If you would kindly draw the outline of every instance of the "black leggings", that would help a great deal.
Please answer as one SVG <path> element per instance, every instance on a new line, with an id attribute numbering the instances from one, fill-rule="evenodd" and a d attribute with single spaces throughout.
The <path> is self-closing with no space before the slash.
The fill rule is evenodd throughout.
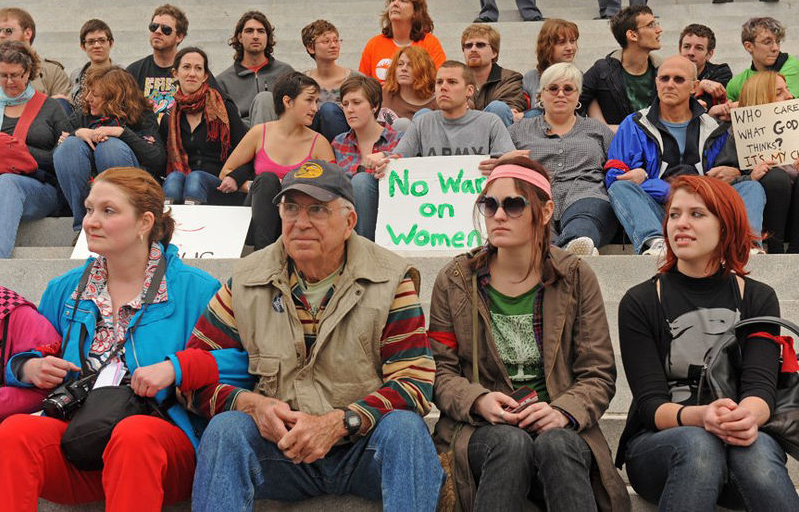
<path id="1" fill-rule="evenodd" d="M 277 206 L 272 203 L 273 199 L 281 191 L 281 181 L 274 173 L 266 172 L 257 176 L 251 185 L 250 191 L 244 205 L 251 205 L 252 217 L 250 228 L 251 239 L 255 250 L 261 249 L 275 242 L 281 233 L 281 223 Z"/>
<path id="2" fill-rule="evenodd" d="M 763 214 L 764 214 L 763 228 L 767 235 L 765 242 L 768 253 L 784 253 L 784 241 L 789 240 L 788 253 L 799 253 L 799 178 L 792 183 L 789 175 L 782 168 L 774 167 L 759 180 L 764 189 L 766 196 L 766 203 Z"/>

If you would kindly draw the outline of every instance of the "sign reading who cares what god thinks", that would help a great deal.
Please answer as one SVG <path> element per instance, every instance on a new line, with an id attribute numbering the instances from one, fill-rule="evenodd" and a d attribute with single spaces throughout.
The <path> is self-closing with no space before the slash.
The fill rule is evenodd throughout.
<path id="1" fill-rule="evenodd" d="M 473 216 L 475 200 L 482 190 L 486 180 L 478 169 L 478 163 L 488 156 L 470 155 L 397 159 L 390 161 L 384 177 L 379 181 L 379 204 L 375 240 L 380 245 L 395 251 L 421 251 L 438 250 L 462 252 L 482 244 L 481 226 L 475 226 Z"/>

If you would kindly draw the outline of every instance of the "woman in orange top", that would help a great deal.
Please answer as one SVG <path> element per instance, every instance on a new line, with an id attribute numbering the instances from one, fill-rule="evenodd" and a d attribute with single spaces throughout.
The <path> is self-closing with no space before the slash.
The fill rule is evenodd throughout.
<path id="1" fill-rule="evenodd" d="M 386 0 L 386 9 L 382 16 L 382 33 L 371 38 L 367 43 L 362 53 L 359 69 L 362 74 L 378 79 L 381 84 L 386 80 L 388 69 L 391 64 L 393 56 L 398 48 L 409 46 L 417 46 L 427 51 L 437 68 L 447 59 L 439 40 L 432 33 L 434 25 L 428 13 L 426 0 Z"/>

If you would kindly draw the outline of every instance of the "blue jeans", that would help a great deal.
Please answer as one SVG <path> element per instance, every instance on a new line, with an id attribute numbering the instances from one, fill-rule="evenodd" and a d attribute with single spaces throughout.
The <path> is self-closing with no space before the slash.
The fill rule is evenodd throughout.
<path id="1" fill-rule="evenodd" d="M 656 237 L 663 237 L 664 206 L 657 202 L 637 184 L 627 180 L 617 180 L 607 189 L 611 204 L 619 221 L 632 241 L 635 252 L 640 254 L 645 248 L 645 243 Z M 766 200 L 765 192 L 760 184 L 755 181 L 747 180 L 734 183 L 733 187 L 741 197 L 745 206 L 750 227 L 753 232 L 758 234 L 762 232 L 763 212 Z"/>
<path id="2" fill-rule="evenodd" d="M 513 114 L 510 108 L 505 102 L 498 100 L 494 100 L 484 107 L 483 111 L 486 112 L 492 113 L 498 116 L 505 126 L 508 127 L 513 124 L 514 121 Z"/>
<path id="3" fill-rule="evenodd" d="M 166 198 L 170 200 L 175 204 L 179 204 L 184 202 L 184 200 L 190 200 L 200 204 L 206 204 L 208 200 L 209 191 L 219 186 L 222 182 L 217 176 L 201 170 L 193 170 L 187 175 L 177 171 L 171 172 L 166 178 L 163 187 Z"/>
<path id="4" fill-rule="evenodd" d="M 96 169 L 96 174 L 113 167 L 139 167 L 139 163 L 134 153 L 128 145 L 116 137 L 110 137 L 104 142 L 96 144 L 94 151 L 82 140 L 74 136 L 69 136 L 56 148 L 53 154 L 53 160 L 59 184 L 73 213 L 73 229 L 78 232 L 81 228 L 82 220 L 85 215 L 84 201 L 89 191 L 89 180 L 92 175 L 92 169 Z"/>
<path id="5" fill-rule="evenodd" d="M 524 112 L 524 118 L 534 118 L 543 115 L 543 110 L 535 107 L 532 108 Z"/>
<path id="6" fill-rule="evenodd" d="M 566 208 L 556 226 L 559 235 L 555 243 L 558 247 L 563 247 L 571 240 L 580 237 L 586 236 L 592 239 L 594 246 L 598 248 L 610 243 L 618 227 L 618 222 L 609 201 L 591 197 L 577 200 Z"/>
<path id="7" fill-rule="evenodd" d="M 628 444 L 626 457 L 627 473 L 632 486 L 638 494 L 653 503 L 659 503 L 659 511 L 714 511 L 717 503 L 725 507 L 774 512 L 799 510 L 799 498 L 787 471 L 785 452 L 773 438 L 760 431 L 756 440 L 750 447 L 727 446 L 719 438 L 699 427 L 678 427 L 655 432 L 644 432 L 634 437 Z"/>
<path id="8" fill-rule="evenodd" d="M 476 512 L 489 511 L 518 511 L 526 509 L 525 503 L 529 497 L 539 503 L 544 502 L 548 512 L 590 511 L 597 509 L 590 481 L 590 473 L 593 462 L 593 456 L 589 446 L 573 429 L 554 429 L 537 436 L 517 427 L 509 425 L 488 425 L 477 428 L 470 438 L 468 450 L 469 464 L 477 484 L 474 508 Z"/>
<path id="9" fill-rule="evenodd" d="M 2 215 L 0 215 L 0 258 L 10 258 L 15 242 L 20 221 L 43 218 L 55 212 L 59 206 L 57 189 L 52 185 L 40 181 L 32 177 L 7 173 L 2 173 L 0 177 L 0 205 L 2 205 Z"/>
<path id="10" fill-rule="evenodd" d="M 319 105 L 319 108 L 310 127 L 311 129 L 320 133 L 330 142 L 339 134 L 347 132 L 350 128 L 346 120 L 343 110 L 337 103 L 326 102 Z"/>
<path id="11" fill-rule="evenodd" d="M 379 194 L 378 180 L 375 179 L 372 173 L 364 172 L 360 172 L 352 176 L 353 193 L 355 201 L 355 208 L 357 215 L 357 222 L 355 228 L 356 232 L 360 235 L 374 242 L 376 227 L 376 221 L 378 212 Z"/>
<path id="12" fill-rule="evenodd" d="M 325 457 L 311 464 L 295 464 L 284 456 L 275 444 L 263 439 L 250 415 L 237 411 L 220 413 L 212 419 L 202 437 L 198 452 L 192 496 L 192 510 L 196 512 L 240 511 L 251 510 L 255 499 L 270 499 L 280 501 L 297 501 L 325 494 L 353 494 L 373 500 L 381 500 L 385 511 L 432 511 L 436 509 L 440 487 L 444 477 L 433 443 L 424 421 L 418 414 L 408 411 L 393 411 L 382 417 L 371 434 L 352 444 L 334 446 Z"/>

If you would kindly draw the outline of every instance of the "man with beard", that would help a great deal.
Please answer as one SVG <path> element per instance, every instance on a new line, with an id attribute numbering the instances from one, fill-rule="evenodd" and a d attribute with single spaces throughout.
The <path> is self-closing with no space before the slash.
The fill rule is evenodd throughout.
<path id="1" fill-rule="evenodd" d="M 219 75 L 220 89 L 236 103 L 243 121 L 249 125 L 250 111 L 253 100 L 258 93 L 271 89 L 278 78 L 285 73 L 294 71 L 290 65 L 273 58 L 272 53 L 275 45 L 274 28 L 263 13 L 256 11 L 249 11 L 244 13 L 237 23 L 234 33 L 228 44 L 235 50 L 234 63 Z"/>

